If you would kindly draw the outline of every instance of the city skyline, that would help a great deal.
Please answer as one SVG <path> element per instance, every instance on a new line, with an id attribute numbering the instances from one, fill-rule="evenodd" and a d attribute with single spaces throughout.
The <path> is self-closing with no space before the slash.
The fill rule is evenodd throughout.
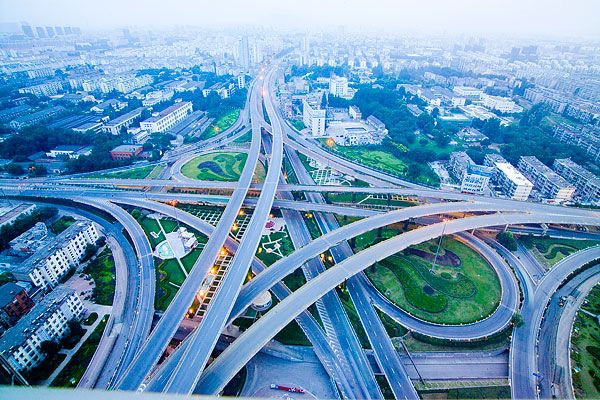
<path id="1" fill-rule="evenodd" d="M 386 0 L 368 4 L 357 0 L 337 0 L 324 3 L 313 0 L 303 2 L 301 7 L 293 7 L 274 0 L 262 0 L 250 7 L 245 6 L 245 2 L 237 0 L 206 4 L 183 0 L 169 2 L 167 6 L 160 0 L 122 2 L 110 0 L 99 3 L 83 3 L 72 0 L 61 0 L 50 3 L 40 3 L 34 0 L 16 1 L 2 0 L 0 6 L 2 13 L 2 22 L 26 21 L 33 25 L 79 25 L 91 30 L 135 26 L 158 29 L 180 26 L 245 28 L 250 27 L 319 30 L 335 28 L 343 26 L 350 31 L 373 32 L 449 34 L 454 35 L 466 34 L 490 36 L 581 37 L 597 38 L 600 34 L 600 3 L 587 0 L 577 0 L 567 3 L 558 0 L 544 1 L 542 7 L 538 1 L 496 0 L 489 1 L 461 0 L 453 3 L 437 0 L 421 4 L 410 1 L 396 1 Z"/>

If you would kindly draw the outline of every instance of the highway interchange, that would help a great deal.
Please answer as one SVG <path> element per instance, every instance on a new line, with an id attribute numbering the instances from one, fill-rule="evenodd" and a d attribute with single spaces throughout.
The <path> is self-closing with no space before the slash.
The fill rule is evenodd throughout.
<path id="1" fill-rule="evenodd" d="M 266 68 L 252 84 L 247 104 L 235 125 L 209 140 L 179 148 L 165 155 L 160 162 L 167 165 L 159 180 L 93 179 L 84 175 L 23 181 L 0 180 L 4 194 L 48 201 L 54 198 L 66 199 L 107 212 L 124 228 L 133 244 L 133 249 L 115 224 L 99 221 L 123 253 L 124 268 L 118 269 L 116 306 L 97 353 L 80 386 L 184 394 L 196 393 L 217 394 L 278 332 L 295 319 L 313 345 L 316 355 L 344 398 L 383 398 L 374 370 L 360 344 L 334 288 L 345 282 L 372 348 L 378 371 L 384 374 L 396 399 L 418 397 L 409 373 L 377 314 L 378 309 L 412 331 L 433 337 L 454 340 L 472 340 L 488 337 L 509 327 L 514 312 L 520 311 L 527 324 L 513 330 L 509 360 L 509 376 L 513 398 L 551 397 L 551 378 L 539 379 L 540 371 L 550 375 L 555 354 L 564 359 L 564 347 L 556 348 L 559 329 L 551 329 L 543 323 L 546 309 L 553 320 L 561 322 L 561 312 L 553 295 L 598 282 L 598 268 L 587 270 L 560 289 L 561 282 L 600 257 L 600 248 L 594 247 L 569 256 L 549 271 L 533 277 L 525 259 L 518 258 L 496 242 L 487 243 L 467 232 L 483 228 L 514 226 L 527 231 L 527 224 L 600 226 L 600 214 L 594 211 L 445 192 L 423 187 L 356 164 L 328 152 L 293 129 L 279 112 L 274 84 L 281 67 L 276 63 Z M 437 325 L 415 318 L 390 302 L 368 282 L 362 271 L 374 263 L 408 247 L 450 233 L 479 252 L 493 265 L 502 284 L 501 305 L 488 317 L 468 325 Z M 137 221 L 121 205 L 136 206 L 168 215 L 210 237 L 207 244 L 168 308 L 151 330 L 154 312 L 155 270 L 150 243 Z M 245 133 L 249 124 L 252 132 L 248 158 L 238 182 L 193 181 L 180 174 L 181 166 L 198 154 L 226 145 Z M 198 327 L 163 363 L 159 362 L 206 276 L 223 248 L 233 255 L 233 261 Z M 267 268 L 255 255 L 265 223 L 273 206 L 281 210 L 296 250 Z M 280 301 L 209 363 L 210 358 L 224 328 L 244 312 L 256 297 L 269 289 Z M 327 204 L 322 194 L 330 192 L 365 193 L 403 196 L 425 202 L 421 205 L 388 211 Z M 367 188 L 316 185 L 297 156 L 299 152 L 372 185 Z M 423 225 L 354 254 L 347 241 L 363 233 L 406 220 L 421 221 Z M 216 227 L 160 200 L 198 202 L 226 206 Z M 239 242 L 229 234 L 241 207 L 252 207 L 253 211 L 247 230 Z M 281 280 L 301 267 L 308 283 L 292 293 Z M 322 235 L 312 240 L 301 214 L 311 210 Z M 251 183 L 259 158 L 264 156 L 269 167 L 263 184 Z M 296 185 L 285 181 L 281 173 L 284 153 L 299 181 Z M 340 228 L 333 214 L 363 217 Z M 336 264 L 327 270 L 318 256 L 329 249 Z M 306 310 L 315 303 L 323 326 Z M 305 192 L 306 201 L 296 201 L 292 193 Z M 561 395 L 572 398 L 563 378 Z M 244 284 L 248 269 L 252 270 L 256 277 Z M 98 220 L 97 216 L 81 211 L 85 216 Z M 186 189 L 192 193 L 166 191 Z"/>

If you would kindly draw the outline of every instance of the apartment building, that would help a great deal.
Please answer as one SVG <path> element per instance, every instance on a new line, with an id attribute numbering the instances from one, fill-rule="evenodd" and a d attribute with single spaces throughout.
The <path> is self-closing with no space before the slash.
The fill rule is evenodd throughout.
<path id="1" fill-rule="evenodd" d="M 478 194 L 483 194 L 489 183 L 494 171 L 492 167 L 481 166 L 474 163 L 467 153 L 463 152 L 453 152 L 450 156 L 449 168 L 452 173 L 461 183 L 461 191 L 464 192 Z"/>
<path id="2" fill-rule="evenodd" d="M 334 96 L 341 97 L 348 97 L 348 81 L 346 77 L 332 76 L 329 81 L 329 93 Z"/>
<path id="3" fill-rule="evenodd" d="M 59 81 L 51 81 L 45 83 L 26 87 L 19 89 L 19 93 L 24 94 L 32 94 L 39 97 L 44 96 L 50 96 L 55 95 L 63 90 L 63 84 Z"/>
<path id="4" fill-rule="evenodd" d="M 156 115 L 141 122 L 140 125 L 142 129 L 153 133 L 158 132 L 164 132 L 183 120 L 193 111 L 191 102 L 180 102 L 167 108 Z"/>
<path id="5" fill-rule="evenodd" d="M 62 277 L 68 272 L 71 267 L 77 265 L 84 254 L 87 245 L 96 243 L 100 236 L 98 230 L 93 222 L 85 221 L 79 221 L 72 225 L 40 249 L 33 255 L 12 271 L 16 279 L 31 282 L 36 286 L 44 289 L 57 285 Z"/>
<path id="6" fill-rule="evenodd" d="M 503 194 L 511 199 L 523 201 L 527 200 L 531 192 L 533 185 L 527 178 L 512 165 L 510 163 L 496 162 L 495 166 L 497 173 L 494 175 L 497 180 L 496 182 Z"/>
<path id="7" fill-rule="evenodd" d="M 309 128 L 313 136 L 322 136 L 325 134 L 325 130 L 326 110 L 319 108 L 319 104 L 315 104 L 314 102 L 310 102 L 306 99 L 303 99 L 303 122 L 305 126 Z"/>
<path id="8" fill-rule="evenodd" d="M 519 161 L 518 167 L 531 181 L 543 197 L 559 202 L 570 201 L 575 193 L 576 188 L 561 176 L 545 165 L 538 159 L 533 156 L 522 156 Z"/>
<path id="9" fill-rule="evenodd" d="M 573 183 L 576 188 L 576 196 L 586 203 L 592 203 L 596 204 L 600 203 L 600 178 L 599 178 L 589 171 L 568 158 L 564 159 L 556 159 L 553 165 L 554 170 L 563 177 L 570 182 Z"/>
<path id="10" fill-rule="evenodd" d="M 42 342 L 47 341 L 60 341 L 68 332 L 68 322 L 74 319 L 79 321 L 85 313 L 84 305 L 74 290 L 62 288 L 57 288 L 47 295 L 12 327 L 6 331 L 0 339 L 0 355 L 16 370 L 20 372 L 27 371 L 39 365 L 44 360 L 45 355 L 41 350 Z"/>

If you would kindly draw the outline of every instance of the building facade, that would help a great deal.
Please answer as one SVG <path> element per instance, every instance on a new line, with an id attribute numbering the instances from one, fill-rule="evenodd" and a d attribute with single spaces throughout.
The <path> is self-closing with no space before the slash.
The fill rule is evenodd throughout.
<path id="1" fill-rule="evenodd" d="M 78 264 L 85 252 L 87 245 L 91 244 L 95 244 L 100 237 L 98 230 L 93 222 L 85 221 L 80 221 L 73 224 L 25 261 L 18 267 L 14 269 L 12 273 L 17 279 L 30 281 L 36 286 L 44 289 L 55 286 L 59 283 L 61 278 L 68 272 L 70 268 Z"/>
<path id="2" fill-rule="evenodd" d="M 192 112 L 192 102 L 180 102 L 164 110 L 157 115 L 141 122 L 140 127 L 144 130 L 146 130 L 152 133 L 160 132 L 164 132 L 183 120 Z"/>
<path id="3" fill-rule="evenodd" d="M 72 320 L 80 320 L 85 312 L 83 304 L 75 291 L 64 288 L 56 288 L 39 303 L 32 308 L 30 312 L 20 319 L 16 325 L 6 331 L 0 339 L 0 353 L 13 368 L 19 372 L 28 371 L 37 366 L 44 360 L 45 355 L 42 351 L 42 342 L 47 341 L 57 342 L 68 334 L 68 323 Z"/>
<path id="4" fill-rule="evenodd" d="M 561 202 L 568 201 L 572 199 L 575 192 L 576 188 L 565 179 L 544 164 L 534 156 L 522 156 L 519 161 L 518 167 L 530 180 L 539 191 L 541 195 L 554 201 Z"/>
<path id="5" fill-rule="evenodd" d="M 563 177 L 570 182 L 573 183 L 576 188 L 576 196 L 586 203 L 600 204 L 600 178 L 599 178 L 589 171 L 567 158 L 568 159 L 556 159 L 553 165 L 554 170 Z"/>

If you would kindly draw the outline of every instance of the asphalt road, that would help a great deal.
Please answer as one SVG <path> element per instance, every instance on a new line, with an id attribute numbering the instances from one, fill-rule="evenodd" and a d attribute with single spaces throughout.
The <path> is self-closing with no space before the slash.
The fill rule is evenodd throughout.
<path id="1" fill-rule="evenodd" d="M 596 246 L 577 252 L 559 262 L 544 276 L 535 290 L 526 290 L 529 294 L 525 296 L 524 302 L 521 311 L 525 324 L 514 329 L 511 345 L 511 356 L 510 360 L 511 370 L 511 388 L 513 398 L 537 398 L 540 381 L 540 377 L 532 374 L 538 373 L 538 346 L 539 334 L 543 316 L 551 297 L 565 278 L 583 265 L 593 260 L 600 258 L 600 247 Z M 600 220 L 590 221 L 590 225 L 600 225 Z"/>
<path id="2" fill-rule="evenodd" d="M 257 351 L 300 312 L 308 307 L 325 293 L 334 288 L 346 279 L 365 269 L 370 265 L 405 248 L 440 236 L 444 232 L 450 234 L 496 224 L 500 221 L 506 224 L 531 223 L 539 223 L 543 221 L 551 223 L 577 223 L 587 225 L 600 225 L 600 219 L 558 215 L 504 214 L 494 214 L 484 216 L 472 217 L 451 221 L 444 224 L 436 224 L 414 230 L 376 244 L 336 265 L 303 286 L 288 297 L 255 323 L 217 358 L 205 371 L 200 380 L 200 384 L 205 385 L 213 392 L 219 391 L 243 366 Z M 227 375 L 222 371 L 228 371 Z"/>
<path id="3" fill-rule="evenodd" d="M 269 86 L 257 89 L 262 90 L 264 98 L 257 96 L 252 97 L 253 106 L 253 135 L 258 134 L 260 139 L 261 126 L 256 122 L 256 114 L 263 111 L 257 103 L 263 100 L 272 124 L 273 147 L 263 189 L 249 223 L 243 236 L 239 247 L 222 282 L 200 324 L 189 339 L 189 343 L 164 390 L 169 393 L 189 394 L 193 392 L 220 334 L 224 327 L 234 302 L 238 295 L 253 257 L 256 253 L 265 224 L 269 216 L 279 181 L 283 156 L 283 142 L 281 129 L 274 107 Z M 251 172 L 250 179 L 240 178 L 240 186 L 245 187 L 244 196 L 250 185 L 253 173 L 256 166 L 259 149 L 255 149 L 256 153 L 250 153 L 242 175 L 247 171 Z M 273 70 L 270 70 L 265 81 L 270 81 Z M 220 218 L 219 227 L 224 219 L 224 215 Z M 252 157 L 254 162 L 249 161 Z"/>
<path id="4" fill-rule="evenodd" d="M 124 376 L 115 387 L 121 390 L 137 390 L 143 383 L 145 378 L 156 365 L 178 327 L 181 320 L 186 313 L 206 275 L 214 263 L 226 240 L 248 190 L 254 173 L 260 149 L 260 127 L 253 126 L 251 146 L 247 160 L 239 180 L 239 187 L 234 190 L 215 231 L 210 237 L 194 266 L 167 309 L 129 367 Z M 257 92 L 253 85 L 252 93 Z"/>

